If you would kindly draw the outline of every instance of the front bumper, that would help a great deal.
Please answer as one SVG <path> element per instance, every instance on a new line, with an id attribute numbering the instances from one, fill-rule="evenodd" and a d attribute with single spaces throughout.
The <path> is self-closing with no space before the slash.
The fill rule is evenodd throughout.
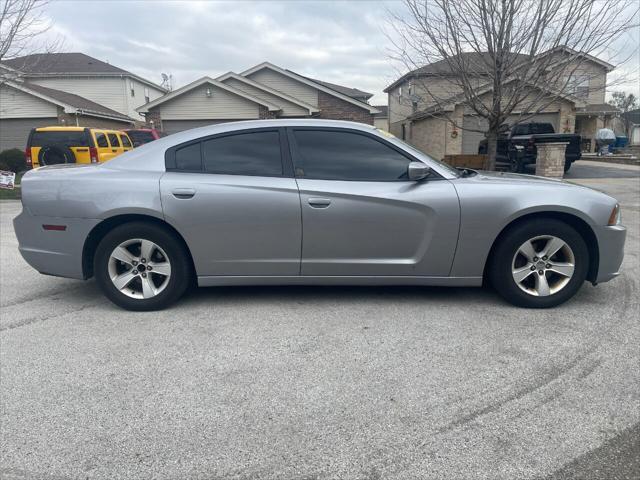
<path id="1" fill-rule="evenodd" d="M 599 263 L 596 283 L 606 282 L 614 278 L 620 274 L 620 269 L 624 256 L 624 248 L 626 236 L 626 228 L 620 224 L 615 226 L 607 226 L 598 228 L 596 234 L 598 238 L 599 250 Z"/>
<path id="2" fill-rule="evenodd" d="M 84 244 L 89 232 L 101 221 L 97 219 L 85 219 L 42 216 L 34 216 L 24 206 L 22 211 L 13 221 L 14 227 L 19 244 L 19 251 L 26 262 L 40 273 L 76 279 L 84 279 L 82 261 Z M 65 231 L 45 230 L 42 225 L 63 225 L 67 227 Z"/>

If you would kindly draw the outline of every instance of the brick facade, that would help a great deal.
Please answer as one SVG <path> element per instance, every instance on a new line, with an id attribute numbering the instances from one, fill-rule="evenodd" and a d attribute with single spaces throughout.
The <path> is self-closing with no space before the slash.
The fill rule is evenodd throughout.
<path id="1" fill-rule="evenodd" d="M 145 114 L 146 124 L 147 128 L 154 128 L 158 130 L 162 131 L 162 123 L 161 114 L 160 110 L 150 110 Z"/>
<path id="2" fill-rule="evenodd" d="M 358 122 L 373 125 L 374 121 L 374 115 L 367 110 L 359 107 L 341 99 L 318 90 L 318 107 L 320 111 L 317 118 L 339 120 L 345 120 Z"/>
<path id="3" fill-rule="evenodd" d="M 259 119 L 273 119 L 277 118 L 276 112 L 272 111 L 269 111 L 267 107 L 262 105 L 259 105 Z"/>
<path id="4" fill-rule="evenodd" d="M 77 126 L 98 128 L 118 130 L 134 126 L 133 122 L 121 121 L 91 116 L 66 114 L 61 108 L 58 111 L 58 124 L 66 126 Z"/>

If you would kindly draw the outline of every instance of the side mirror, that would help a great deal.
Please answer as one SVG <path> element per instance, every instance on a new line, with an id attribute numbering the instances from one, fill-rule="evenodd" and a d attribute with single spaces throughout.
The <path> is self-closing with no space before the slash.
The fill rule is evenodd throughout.
<path id="1" fill-rule="evenodd" d="M 422 180 L 428 176 L 431 172 L 431 168 L 425 164 L 421 162 L 411 162 L 408 166 L 408 176 L 409 180 L 416 181 Z"/>

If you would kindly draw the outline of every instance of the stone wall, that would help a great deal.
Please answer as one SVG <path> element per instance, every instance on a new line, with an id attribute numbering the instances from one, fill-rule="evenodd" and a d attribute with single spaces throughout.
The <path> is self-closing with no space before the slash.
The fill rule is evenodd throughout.
<path id="1" fill-rule="evenodd" d="M 541 176 L 555 178 L 561 178 L 564 176 L 565 152 L 568 142 L 556 142 L 552 143 L 537 143 L 536 146 L 537 150 L 536 171 L 536 175 Z"/>

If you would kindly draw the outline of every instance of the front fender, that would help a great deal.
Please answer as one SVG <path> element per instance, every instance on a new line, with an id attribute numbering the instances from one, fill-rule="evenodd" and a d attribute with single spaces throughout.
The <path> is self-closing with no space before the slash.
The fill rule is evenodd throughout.
<path id="1" fill-rule="evenodd" d="M 528 215 L 551 212 L 571 215 L 581 220 L 592 229 L 596 238 L 601 226 L 605 226 L 615 202 L 611 197 L 589 189 L 562 182 L 547 181 L 530 176 L 528 182 L 509 182 L 508 177 L 494 181 L 494 179 L 476 178 L 460 179 L 453 182 L 460 198 L 461 214 L 461 223 L 459 240 L 450 276 L 481 276 L 493 244 L 504 229 L 517 220 Z"/>

